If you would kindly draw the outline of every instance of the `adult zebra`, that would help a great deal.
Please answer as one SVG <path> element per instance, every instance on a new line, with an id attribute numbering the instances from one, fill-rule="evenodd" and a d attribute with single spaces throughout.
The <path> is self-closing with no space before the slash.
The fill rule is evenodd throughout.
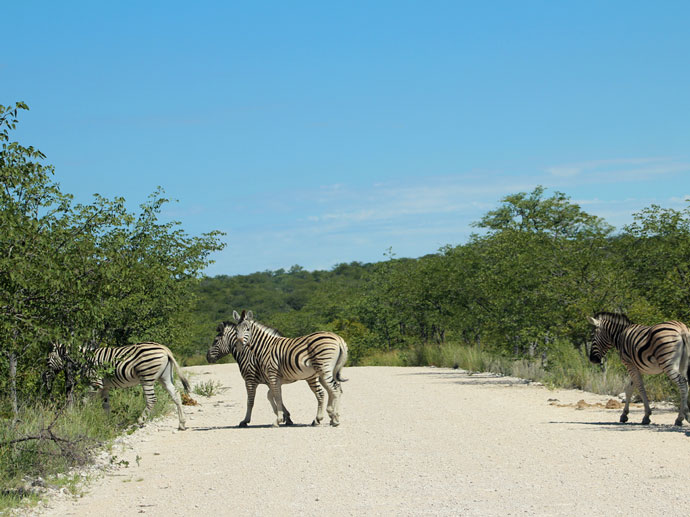
<path id="1" fill-rule="evenodd" d="M 55 375 L 70 363 L 79 365 L 81 370 L 86 376 L 94 392 L 100 393 L 104 409 L 110 412 L 109 389 L 128 387 L 141 384 L 146 405 L 137 422 L 142 426 L 156 402 L 154 385 L 157 380 L 162 384 L 177 406 L 180 430 L 185 430 L 185 419 L 180 396 L 174 385 L 173 376 L 173 367 L 177 372 L 186 393 L 190 387 L 171 351 L 164 345 L 152 342 L 143 342 L 137 344 L 114 347 L 103 347 L 92 349 L 81 347 L 78 355 L 84 359 L 82 364 L 69 355 L 67 348 L 64 344 L 55 344 L 47 359 L 48 369 L 43 379 L 49 392 Z"/>
<path id="2" fill-rule="evenodd" d="M 228 354 L 232 354 L 238 364 L 242 376 L 244 380 L 247 393 L 247 408 L 245 417 L 238 426 L 245 428 L 250 421 L 257 387 L 260 383 L 268 385 L 268 380 L 264 374 L 262 369 L 258 367 L 256 356 L 248 347 L 244 347 L 241 352 L 237 352 L 236 339 L 236 323 L 225 321 L 217 327 L 217 335 L 207 352 L 206 358 L 209 363 L 214 363 Z M 318 425 L 323 418 L 325 397 L 324 392 L 317 378 L 306 379 L 310 387 L 316 396 L 318 405 L 317 416 L 311 425 Z M 266 394 L 275 414 L 278 410 L 271 389 Z M 288 409 L 283 405 L 285 425 L 293 425 Z M 272 330 L 279 337 L 279 332 Z"/>
<path id="3" fill-rule="evenodd" d="M 690 419 L 688 403 L 688 355 L 690 351 L 690 332 L 685 324 L 677 321 L 669 321 L 650 326 L 633 324 L 626 315 L 601 312 L 588 319 L 595 328 L 590 352 L 590 361 L 600 364 L 605 354 L 614 346 L 618 349 L 622 361 L 632 378 L 625 389 L 625 406 L 619 422 L 627 422 L 630 400 L 634 385 L 641 394 L 645 409 L 645 413 L 642 423 L 649 424 L 651 412 L 647 395 L 643 383 L 642 374 L 666 373 L 670 379 L 678 385 L 680 392 L 679 413 L 675 422 L 676 427 L 682 425 L 683 419 Z"/>
<path id="4" fill-rule="evenodd" d="M 257 365 L 267 380 L 276 405 L 276 427 L 283 418 L 283 408 L 281 385 L 299 380 L 318 381 L 329 394 L 327 408 L 332 427 L 339 425 L 339 408 L 342 391 L 340 383 L 346 381 L 340 375 L 348 355 L 347 345 L 341 337 L 331 332 L 318 332 L 295 338 L 280 337 L 268 327 L 254 320 L 252 311 L 244 312 L 240 315 L 234 310 L 233 315 L 236 321 L 236 344 L 238 353 L 242 353 L 245 348 L 249 348 L 256 357 Z M 323 416 L 320 404 L 314 424 L 318 424 Z"/>

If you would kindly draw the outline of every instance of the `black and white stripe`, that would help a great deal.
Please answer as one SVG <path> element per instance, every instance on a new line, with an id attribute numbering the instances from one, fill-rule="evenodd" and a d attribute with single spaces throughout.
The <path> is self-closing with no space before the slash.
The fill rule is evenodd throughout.
<path id="1" fill-rule="evenodd" d="M 179 419 L 179 430 L 185 430 L 185 420 L 180 396 L 174 385 L 173 376 L 173 368 L 177 371 L 186 393 L 189 391 L 189 385 L 172 353 L 166 346 L 151 341 L 118 347 L 102 347 L 94 349 L 80 348 L 78 355 L 82 357 L 82 361 L 69 355 L 67 347 L 61 344 L 54 344 L 51 352 L 48 357 L 48 371 L 44 379 L 49 390 L 53 379 L 57 372 L 64 369 L 70 364 L 80 364 L 80 369 L 86 376 L 92 388 L 100 394 L 105 410 L 110 411 L 109 390 L 113 388 L 123 388 L 141 384 L 143 390 L 146 406 L 138 421 L 142 426 L 156 402 L 154 385 L 157 380 L 162 384 L 177 406 Z"/>
<path id="2" fill-rule="evenodd" d="M 637 388 L 643 400 L 645 413 L 642 423 L 647 425 L 650 421 L 651 410 L 641 374 L 653 374 L 664 373 L 679 386 L 680 394 L 679 413 L 674 425 L 681 426 L 684 419 L 690 419 L 688 404 L 688 355 L 690 351 L 690 332 L 685 324 L 677 321 L 669 321 L 650 326 L 633 324 L 626 315 L 601 312 L 588 319 L 594 326 L 594 333 L 590 353 L 590 361 L 599 364 L 610 348 L 614 347 L 618 350 L 621 359 L 630 374 L 631 379 L 625 390 L 626 397 L 625 406 L 619 421 L 624 422 L 628 420 L 629 405 L 633 387 Z"/>
<path id="3" fill-rule="evenodd" d="M 311 425 L 318 425 L 324 418 L 323 403 L 324 396 L 319 384 L 325 389 L 329 396 L 326 409 L 332 426 L 339 426 L 339 403 L 342 390 L 340 383 L 345 380 L 340 375 L 348 355 L 347 345 L 341 337 L 331 332 L 319 332 L 296 338 L 289 338 L 281 336 L 274 330 L 254 320 L 251 310 L 240 315 L 234 310 L 233 315 L 237 323 L 234 327 L 235 335 L 235 353 L 239 358 L 248 353 L 248 361 L 253 362 L 258 382 L 267 384 L 273 400 L 273 406 L 276 417 L 275 427 L 284 419 L 281 385 L 305 379 L 317 398 L 318 404 L 316 417 Z M 246 426 L 250 420 L 256 381 L 249 381 L 245 378 L 248 395 L 247 414 L 239 426 Z M 225 332 L 230 332 L 226 323 Z"/>

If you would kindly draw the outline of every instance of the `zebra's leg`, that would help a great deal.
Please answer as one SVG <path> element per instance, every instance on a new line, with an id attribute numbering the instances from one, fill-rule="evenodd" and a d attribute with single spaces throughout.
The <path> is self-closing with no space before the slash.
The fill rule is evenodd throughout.
<path id="1" fill-rule="evenodd" d="M 328 393 L 328 403 L 326 409 L 330 418 L 330 424 L 333 426 L 339 426 L 339 415 L 338 411 L 339 405 L 340 387 L 338 383 L 334 380 L 333 376 L 330 372 L 329 374 L 320 376 L 320 381 L 321 383 Z"/>
<path id="2" fill-rule="evenodd" d="M 284 419 L 283 414 L 282 392 L 281 387 L 281 382 L 280 378 L 275 373 L 269 381 L 269 388 L 272 393 L 276 407 L 275 413 L 277 418 L 272 427 L 278 427 L 280 422 Z"/>
<path id="3" fill-rule="evenodd" d="M 101 388 L 100 391 L 100 395 L 103 409 L 109 414 L 110 412 L 109 394 L 109 390 L 106 388 Z"/>
<path id="4" fill-rule="evenodd" d="M 620 417 L 620 423 L 624 423 L 628 421 L 629 406 L 631 399 L 633 391 L 634 384 L 633 383 L 632 376 L 630 380 L 627 384 L 625 388 L 625 402 L 624 409 Z"/>
<path id="5" fill-rule="evenodd" d="M 688 405 L 688 381 L 682 374 L 678 374 L 678 382 L 680 393 L 680 399 L 679 414 L 674 425 L 678 426 L 682 426 L 683 420 L 688 418 L 690 411 Z"/>
<path id="6" fill-rule="evenodd" d="M 247 407 L 245 417 L 239 424 L 239 427 L 246 427 L 250 421 L 255 398 L 256 390 L 256 384 L 248 382 L 245 383 L 247 394 Z"/>
<path id="7" fill-rule="evenodd" d="M 180 430 L 186 430 L 186 423 L 185 416 L 183 411 L 181 398 L 174 384 L 172 377 L 172 369 L 169 363 L 163 374 L 159 379 L 159 381 L 164 387 L 177 406 L 179 423 L 178 428 Z"/>
<path id="8" fill-rule="evenodd" d="M 680 374 L 677 370 L 668 376 L 679 386 L 680 393 L 679 413 L 675 422 L 674 425 L 678 426 L 682 426 L 683 420 L 687 419 L 689 411 L 688 406 L 688 382 L 684 375 Z"/>
<path id="9" fill-rule="evenodd" d="M 141 415 L 138 420 L 138 423 L 142 428 L 144 424 L 155 404 L 156 400 L 154 385 L 153 383 L 142 383 L 143 393 L 145 401 L 145 407 Z"/>
<path id="10" fill-rule="evenodd" d="M 269 389 L 267 392 L 267 397 L 270 403 L 275 414 L 277 415 L 277 406 L 272 391 Z M 292 425 L 294 424 L 290 417 L 290 413 L 287 408 L 283 405 L 284 420 L 283 421 L 285 425 Z"/>
<path id="11" fill-rule="evenodd" d="M 636 388 L 637 388 L 642 398 L 645 410 L 645 414 L 642 421 L 642 425 L 646 425 L 650 423 L 650 416 L 652 412 L 650 407 L 648 398 L 644 386 L 641 372 L 635 367 L 629 366 L 629 371 Z M 629 396 L 625 398 L 629 400 Z"/>
<path id="12" fill-rule="evenodd" d="M 313 377 L 307 380 L 310 388 L 313 392 L 317 400 L 317 413 L 315 418 L 311 425 L 315 426 L 320 424 L 324 417 L 324 411 L 325 395 L 320 383 L 318 377 Z"/>

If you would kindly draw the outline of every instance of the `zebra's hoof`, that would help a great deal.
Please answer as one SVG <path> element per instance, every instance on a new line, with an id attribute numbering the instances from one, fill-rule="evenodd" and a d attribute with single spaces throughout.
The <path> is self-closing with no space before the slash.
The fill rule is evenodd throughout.
<path id="1" fill-rule="evenodd" d="M 620 416 L 620 423 L 626 423 L 628 420 L 628 416 L 624 414 Z"/>
<path id="2" fill-rule="evenodd" d="M 679 427 L 683 425 L 683 419 L 681 418 L 677 418 L 674 424 L 674 425 Z"/>
<path id="3" fill-rule="evenodd" d="M 187 430 L 186 429 L 186 426 L 182 425 L 180 425 L 179 427 L 178 425 L 178 430 L 183 431 Z"/>
<path id="4" fill-rule="evenodd" d="M 284 425 L 286 426 L 290 426 L 294 425 L 293 421 L 291 419 L 287 419 L 284 421 Z"/>
<path id="5" fill-rule="evenodd" d="M 645 416 L 642 421 L 642 425 L 646 425 L 650 424 L 650 420 L 649 416 Z"/>
<path id="6" fill-rule="evenodd" d="M 331 426 L 336 427 L 340 425 L 338 424 L 340 424 L 338 420 L 332 420 L 330 423 Z"/>
<path id="7" fill-rule="evenodd" d="M 241 421 L 238 426 L 238 427 L 242 428 L 246 428 L 248 426 L 248 422 L 246 421 Z"/>

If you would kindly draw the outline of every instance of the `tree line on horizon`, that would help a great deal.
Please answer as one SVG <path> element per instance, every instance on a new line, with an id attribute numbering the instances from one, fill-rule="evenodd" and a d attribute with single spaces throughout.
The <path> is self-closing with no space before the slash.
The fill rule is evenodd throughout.
<path id="1" fill-rule="evenodd" d="M 217 323 L 231 319 L 232 310 L 251 309 L 260 320 L 291 337 L 319 330 L 331 330 L 343 335 L 351 348 L 351 362 L 356 363 L 368 354 L 383 350 L 405 350 L 421 344 L 451 342 L 476 346 L 515 358 L 536 358 L 546 363 L 553 348 L 564 340 L 581 351 L 591 335 L 587 317 L 601 311 L 626 313 L 633 321 L 647 324 L 673 319 L 690 322 L 690 207 L 679 210 L 653 205 L 634 214 L 632 223 L 617 231 L 603 219 L 585 212 L 565 194 L 557 191 L 549 196 L 541 185 L 528 193 L 518 193 L 504 197 L 499 207 L 486 213 L 475 225 L 478 230 L 465 244 L 451 245 L 417 259 L 397 258 L 390 248 L 381 262 L 340 264 L 329 271 L 307 271 L 297 265 L 287 270 L 258 272 L 254 274 L 203 278 L 194 288 L 198 301 L 193 315 L 195 342 L 201 354 L 213 339 Z"/>

